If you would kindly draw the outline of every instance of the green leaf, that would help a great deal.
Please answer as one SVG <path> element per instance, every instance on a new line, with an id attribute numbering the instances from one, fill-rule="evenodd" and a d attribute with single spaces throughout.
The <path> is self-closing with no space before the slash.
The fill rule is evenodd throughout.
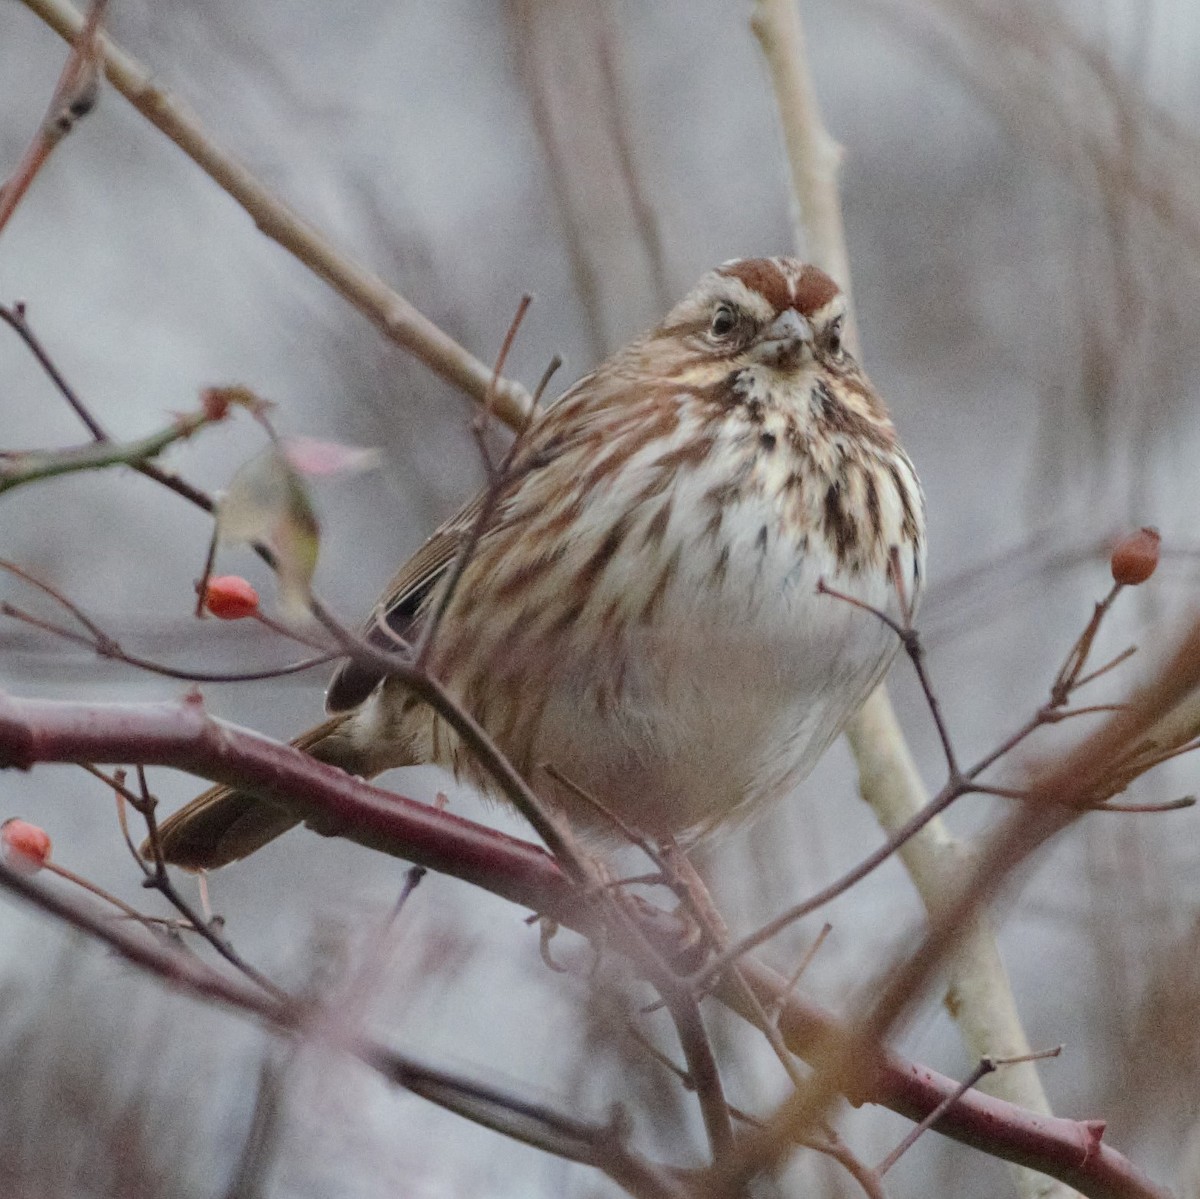
<path id="1" fill-rule="evenodd" d="M 302 480 L 279 449 L 274 445 L 239 468 L 217 508 L 217 534 L 221 542 L 237 544 L 265 542 L 276 555 L 281 608 L 291 617 L 299 617 L 307 611 L 312 579 L 318 558 L 320 527 Z"/>

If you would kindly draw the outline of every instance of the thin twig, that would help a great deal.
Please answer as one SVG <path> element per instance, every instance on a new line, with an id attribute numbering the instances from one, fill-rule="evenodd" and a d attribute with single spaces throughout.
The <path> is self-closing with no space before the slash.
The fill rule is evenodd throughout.
<path id="1" fill-rule="evenodd" d="M 11 560 L 0 558 L 0 569 L 12 575 L 47 596 L 64 609 L 88 631 L 96 643 L 107 643 L 109 639 L 106 633 L 76 604 L 63 592 L 49 583 L 30 573 Z"/>
<path id="2" fill-rule="evenodd" d="M 711 961 L 693 976 L 692 985 L 698 988 L 708 988 L 719 974 L 745 954 L 770 940 L 785 928 L 831 902 L 854 886 L 887 860 L 965 792 L 965 783 L 946 787 L 923 808 L 902 825 L 891 832 L 883 844 L 836 880 L 810 897 L 786 910 L 754 932 L 735 943 Z"/>
<path id="3" fill-rule="evenodd" d="M 48 110 L 14 173 L 0 189 L 0 233 L 4 229 L 35 177 L 57 146 L 93 108 L 98 97 L 99 81 L 97 36 L 109 0 L 92 0 L 78 37 L 68 57 L 55 88 Z"/>
<path id="4" fill-rule="evenodd" d="M 564 363 L 560 355 L 554 354 L 549 361 L 532 394 L 532 408 L 535 413 L 539 410 L 543 396 L 554 376 Z"/>
<path id="5" fill-rule="evenodd" d="M 503 375 L 507 360 L 525 317 L 534 299 L 528 292 L 521 296 L 493 365 L 489 387 L 480 405 L 480 409 L 472 423 L 472 429 L 478 441 L 485 468 L 490 479 L 495 472 L 484 440 L 492 417 L 497 388 Z"/>
<path id="6" fill-rule="evenodd" d="M 653 1044 L 632 1022 L 626 1022 L 625 1033 L 656 1062 L 674 1076 L 686 1090 L 695 1092 L 694 1082 L 688 1072 L 673 1061 Z M 756 1127 L 760 1123 L 757 1117 L 729 1103 L 729 1114 L 735 1121 Z"/>
<path id="7" fill-rule="evenodd" d="M 1057 674 L 1051 688 L 1051 707 L 1061 707 L 1076 686 L 1088 659 L 1102 621 L 1123 589 L 1122 584 L 1114 582 L 1108 594 L 1096 604 L 1091 617 L 1083 632 L 1071 648 Z"/>
<path id="8" fill-rule="evenodd" d="M 24 304 L 19 302 L 10 309 L 0 306 L 0 317 L 16 331 L 62 396 L 97 442 L 106 442 L 112 439 L 75 390 L 70 386 L 48 351 L 29 325 Z M 163 469 L 150 461 L 130 462 L 132 469 L 181 496 L 211 514 L 216 510 L 215 502 L 201 490 L 186 482 L 174 473 Z M 265 547 L 256 544 L 255 549 L 268 564 L 273 563 L 273 554 Z"/>
<path id="9" fill-rule="evenodd" d="M 1077 678 L 1074 683 L 1074 689 L 1077 690 L 1108 673 L 1125 662 L 1137 652 L 1137 646 L 1129 646 L 1104 665 L 1088 673 Z"/>
<path id="10" fill-rule="evenodd" d="M 137 440 L 123 443 L 108 441 L 90 443 L 84 446 L 55 450 L 12 452 L 0 455 L 0 494 L 20 486 L 70 473 L 95 470 L 117 465 L 134 466 L 143 465 L 174 443 L 186 439 L 213 422 L 213 418 L 201 412 L 179 416 L 165 429 Z"/>
<path id="11" fill-rule="evenodd" d="M 145 915 L 115 895 L 68 868 L 54 861 L 47 861 L 42 868 L 77 886 L 116 908 L 125 916 L 145 925 L 149 922 Z"/>
<path id="12" fill-rule="evenodd" d="M 694 915 L 711 948 L 719 954 L 727 947 L 729 940 L 728 929 L 720 915 L 703 879 L 685 854 L 672 840 L 665 847 L 670 877 L 678 878 L 677 890 Z M 777 1015 L 770 1014 L 758 996 L 740 972 L 738 965 L 734 960 L 726 976 L 737 992 L 752 1023 L 761 1031 L 794 1087 L 802 1085 L 803 1079 L 795 1059 L 787 1047 L 777 1025 Z M 694 993 L 703 993 L 696 988 Z"/>
<path id="13" fill-rule="evenodd" d="M 1060 1045 L 1048 1050 L 1005 1058 L 983 1057 L 969 1076 L 963 1081 L 955 1092 L 949 1095 L 932 1111 L 909 1131 L 901 1141 L 875 1168 L 875 1173 L 880 1177 L 884 1176 L 924 1133 L 932 1127 L 959 1101 L 966 1092 L 974 1088 L 982 1078 L 1003 1066 L 1058 1057 L 1064 1047 Z"/>
<path id="14" fill-rule="evenodd" d="M 642 833 L 605 805 L 593 794 L 573 780 L 552 763 L 544 762 L 540 767 L 550 778 L 564 786 L 614 827 L 628 842 L 641 850 L 658 868 L 660 877 L 665 880 L 670 876 L 670 870 L 663 856 Z"/>
<path id="15" fill-rule="evenodd" d="M 144 876 L 148 877 L 154 872 L 138 851 L 129 829 L 125 797 L 123 793 L 126 775 L 124 770 L 118 770 L 113 777 L 113 787 L 118 822 L 123 838 L 132 858 Z M 108 785 L 110 782 L 109 777 L 91 763 L 80 763 L 81 768 Z"/>
<path id="16" fill-rule="evenodd" d="M 1034 733 L 1045 726 L 1046 722 L 1043 715 L 1045 709 L 1041 709 L 1014 732 L 1005 738 L 991 751 L 979 760 L 964 773 L 967 779 L 973 780 L 1001 759 L 1009 754 Z"/>
<path id="17" fill-rule="evenodd" d="M 391 912 L 390 918 L 392 922 L 398 919 L 411 896 L 427 873 L 427 868 L 417 865 L 413 865 L 406 871 L 403 885 Z"/>
<path id="18" fill-rule="evenodd" d="M 869 1167 L 858 1158 L 831 1128 L 826 1128 L 821 1136 L 805 1138 L 801 1143 L 808 1147 L 829 1157 L 840 1164 L 860 1186 L 869 1199 L 886 1199 L 886 1193 L 883 1187 L 880 1171 Z"/>
<path id="19" fill-rule="evenodd" d="M 832 1129 L 826 1129 L 824 1139 L 809 1138 L 801 1142 L 807 1147 L 830 1156 L 841 1163 L 860 1183 L 869 1196 L 882 1197 L 883 1192 L 876 1179 L 872 1180 L 872 1173 L 840 1140 Z M 630 1022 L 626 1027 L 627 1033 L 657 1061 L 677 1077 L 685 1088 L 695 1090 L 694 1081 L 689 1073 L 678 1066 L 659 1050 Z M 756 1127 L 761 1127 L 761 1120 L 730 1104 L 730 1115 L 741 1122 Z M 786 998 L 786 994 L 781 992 L 779 998 L 781 1004 Z M 788 991 L 794 984 L 794 978 L 789 984 Z M 822 936 L 814 947 L 819 946 Z"/>
<path id="20" fill-rule="evenodd" d="M 67 611 L 87 631 L 89 637 L 33 615 L 6 602 L 0 602 L 0 613 L 74 643 L 92 648 L 100 657 L 121 661 L 148 672 L 192 682 L 242 682 L 276 678 L 298 673 L 341 657 L 340 652 L 321 646 L 310 638 L 266 617 L 256 614 L 260 623 L 278 633 L 324 651 L 316 656 L 283 666 L 256 671 L 226 672 L 198 671 L 172 667 L 126 652 L 119 642 L 89 617 L 83 609 L 60 590 L 7 559 L 0 558 L 0 570 L 9 573 L 45 595 Z"/>
<path id="21" fill-rule="evenodd" d="M 196 619 L 203 619 L 207 616 L 206 607 L 209 583 L 213 575 L 220 539 L 221 526 L 219 520 L 214 520 L 200 577 L 195 584 L 196 602 L 193 614 Z"/>
<path id="22" fill-rule="evenodd" d="M 155 809 L 157 802 L 147 788 L 144 769 L 140 764 L 137 769 L 141 792 L 134 792 L 119 779 L 106 774 L 91 764 L 82 764 L 87 771 L 111 789 L 137 811 L 146 823 L 149 843 L 152 849 L 153 867 L 143 881 L 143 885 L 159 892 L 185 918 L 192 930 L 199 934 L 227 961 L 258 986 L 280 1002 L 290 1002 L 290 996 L 245 960 L 225 937 L 218 933 L 212 922 L 201 918 L 176 889 L 166 870 L 159 841 Z"/>
<path id="23" fill-rule="evenodd" d="M 829 587 L 823 577 L 818 580 L 816 592 L 839 600 L 872 615 L 897 635 L 914 668 L 933 719 L 946 761 L 951 786 L 963 778 L 958 766 L 957 758 L 937 696 L 925 667 L 923 647 L 916 629 L 911 624 L 912 613 L 899 571 L 893 567 L 891 574 L 897 588 L 902 614 L 902 623 L 895 620 L 886 612 L 848 594 Z"/>
<path id="24" fill-rule="evenodd" d="M 343 655 L 338 651 L 331 651 L 277 667 L 264 668 L 256 671 L 238 671 L 234 672 L 206 671 L 172 667 L 125 651 L 118 643 L 105 635 L 98 641 L 54 623 L 35 616 L 5 601 L 0 601 L 0 614 L 68 641 L 90 648 L 99 656 L 108 660 L 118 661 L 152 674 L 193 683 L 235 683 L 275 679 L 300 673 L 335 660 Z"/>
<path id="25" fill-rule="evenodd" d="M 1047 708 L 1040 715 L 1044 723 L 1051 724 L 1056 723 L 1079 716 L 1104 713 L 1109 713 L 1121 710 L 1122 704 L 1098 704 L 1069 709 Z"/>
<path id="26" fill-rule="evenodd" d="M 682 1188 L 667 1171 L 633 1154 L 613 1126 L 586 1122 L 495 1087 L 430 1066 L 371 1040 L 357 1038 L 336 1045 L 399 1086 L 460 1116 L 509 1137 L 602 1170 L 640 1199 L 686 1199 Z M 293 1002 L 251 989 L 163 940 L 131 936 L 124 925 L 100 919 L 92 912 L 0 864 L 0 887 L 109 946 L 128 962 L 187 993 L 257 1019 L 275 1033 L 304 1039 L 313 1020 Z"/>
<path id="27" fill-rule="evenodd" d="M 459 548 L 447 578 L 439 588 L 433 611 L 426 618 L 414 652 L 415 669 L 426 672 L 430 652 L 437 632 L 468 566 L 472 560 L 484 531 L 490 523 L 513 461 L 523 442 L 523 429 L 518 431 L 499 466 L 494 466 L 487 451 L 484 436 L 495 395 L 495 388 L 524 317 L 531 303 L 531 297 L 527 294 L 521 298 L 497 357 L 492 376 L 492 386 L 485 396 L 481 416 L 473 425 L 488 478 L 488 484 L 471 525 Z"/>
<path id="28" fill-rule="evenodd" d="M 819 931 L 813 942 L 801 957 L 799 962 L 787 980 L 786 987 L 766 1009 L 768 1013 L 776 1024 L 788 997 L 793 993 L 832 930 L 832 923 L 826 922 Z"/>
<path id="29" fill-rule="evenodd" d="M 1198 799 L 1194 796 L 1187 796 L 1176 800 L 1157 803 L 1124 803 L 1111 800 L 1095 806 L 1095 810 L 1100 811 L 1131 813 L 1149 813 L 1170 812 L 1188 809 L 1196 806 Z"/>
<path id="30" fill-rule="evenodd" d="M 108 440 L 107 434 L 65 379 L 50 355 L 27 321 L 25 303 L 19 302 L 11 308 L 0 304 L 0 318 L 16 332 L 36 359 L 49 378 L 97 441 Z"/>

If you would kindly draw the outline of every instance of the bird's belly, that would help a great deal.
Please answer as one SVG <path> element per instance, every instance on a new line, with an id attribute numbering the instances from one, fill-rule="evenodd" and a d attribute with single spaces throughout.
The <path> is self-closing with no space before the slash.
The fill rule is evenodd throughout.
<path id="1" fill-rule="evenodd" d="M 624 820 L 653 836 L 678 835 L 750 813 L 786 793 L 806 776 L 882 676 L 897 649 L 897 637 L 873 615 L 829 594 L 818 594 L 818 582 L 896 615 L 897 599 L 884 571 L 848 573 L 818 538 L 802 546 L 757 519 L 737 525 L 727 520 L 722 548 L 692 546 L 648 622 L 630 624 L 595 653 L 580 654 L 569 637 L 552 653 L 556 677 L 542 682 L 543 703 L 530 750 L 515 744 L 527 767 L 548 761 Z M 592 829 L 605 823 L 593 808 L 559 785 L 554 796 L 574 820 Z"/>

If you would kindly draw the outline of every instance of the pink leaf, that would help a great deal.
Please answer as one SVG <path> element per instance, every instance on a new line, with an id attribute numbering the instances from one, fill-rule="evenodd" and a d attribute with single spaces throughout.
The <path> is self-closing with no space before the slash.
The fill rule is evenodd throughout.
<path id="1" fill-rule="evenodd" d="M 322 477 L 342 473 L 356 473 L 375 468 L 380 462 L 379 450 L 344 445 L 339 443 L 304 437 L 294 437 L 281 440 L 282 451 L 290 466 L 299 473 L 311 477 Z"/>

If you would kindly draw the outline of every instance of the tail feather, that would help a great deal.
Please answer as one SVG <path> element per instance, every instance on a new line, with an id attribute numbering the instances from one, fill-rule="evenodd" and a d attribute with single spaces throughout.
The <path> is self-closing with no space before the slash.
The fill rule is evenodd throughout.
<path id="1" fill-rule="evenodd" d="M 221 785 L 207 790 L 164 821 L 159 828 L 159 841 L 166 862 L 190 869 L 214 869 L 250 855 L 300 822 L 300 818 L 283 805 L 261 799 L 256 795 Z M 343 730 L 351 714 L 338 714 L 300 736 L 291 743 L 319 760 L 354 773 L 362 773 L 362 752 Z M 144 858 L 153 854 L 148 841 L 140 849 Z"/>

